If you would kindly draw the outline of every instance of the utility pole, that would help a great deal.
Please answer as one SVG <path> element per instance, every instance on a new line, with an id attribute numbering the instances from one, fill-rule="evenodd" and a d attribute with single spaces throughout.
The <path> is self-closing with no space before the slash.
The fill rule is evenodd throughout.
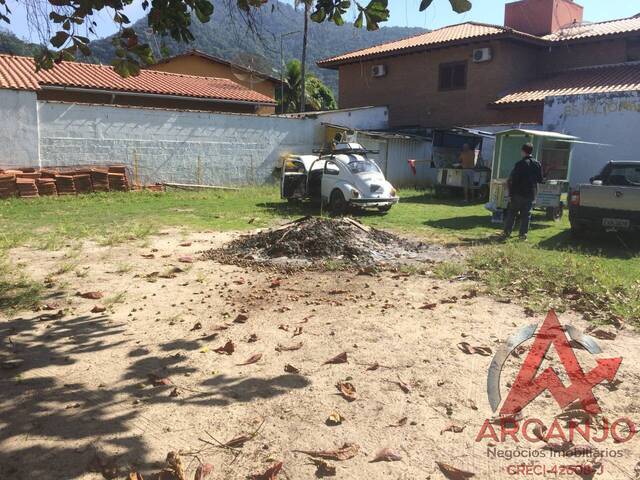
<path id="1" fill-rule="evenodd" d="M 302 53 L 301 68 L 301 94 L 300 105 L 299 112 L 305 112 L 306 94 L 305 88 L 306 86 L 306 56 L 307 44 L 308 26 L 308 22 L 309 12 L 311 4 L 311 0 L 304 0 L 304 20 L 303 43 Z"/>
<path id="2" fill-rule="evenodd" d="M 281 114 L 285 113 L 284 108 L 284 73 L 285 65 L 283 53 L 283 41 L 284 37 L 299 33 L 301 31 L 292 31 L 290 32 L 282 33 L 280 36 L 280 74 L 281 86 L 280 84 L 281 92 Z"/>

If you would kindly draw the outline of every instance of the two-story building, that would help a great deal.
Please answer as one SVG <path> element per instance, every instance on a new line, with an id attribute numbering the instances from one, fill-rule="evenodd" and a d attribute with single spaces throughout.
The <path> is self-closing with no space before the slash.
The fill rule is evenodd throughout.
<path id="1" fill-rule="evenodd" d="M 388 107 L 390 125 L 395 128 L 444 128 L 456 126 L 480 126 L 527 123 L 542 123 L 544 100 L 547 96 L 640 90 L 640 16 L 598 23 L 583 22 L 583 7 L 570 0 L 523 0 L 505 5 L 505 26 L 468 22 L 443 28 L 408 38 L 335 56 L 318 62 L 319 67 L 339 70 L 339 108 L 350 108 L 371 105 Z"/>

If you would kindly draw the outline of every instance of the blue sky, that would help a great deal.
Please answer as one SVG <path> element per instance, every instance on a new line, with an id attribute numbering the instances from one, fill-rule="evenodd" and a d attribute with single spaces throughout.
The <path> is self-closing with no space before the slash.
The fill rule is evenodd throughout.
<path id="1" fill-rule="evenodd" d="M 413 26 L 433 29 L 451 24 L 469 21 L 475 21 L 498 24 L 503 24 L 504 0 L 472 0 L 473 6 L 472 10 L 464 14 L 456 14 L 451 10 L 448 0 L 434 0 L 431 6 L 424 12 L 418 12 L 418 6 L 421 0 L 389 0 L 391 19 L 385 25 L 402 26 Z M 580 0 L 579 3 L 585 7 L 585 20 L 594 21 L 600 21 L 631 16 L 640 13 L 640 3 L 635 0 Z M 7 28 L 22 38 L 37 42 L 39 41 L 37 33 L 30 30 L 27 25 L 25 13 L 21 7 L 21 3 L 14 0 L 8 0 L 8 4 L 13 12 L 11 25 Z M 98 33 L 103 36 L 113 33 L 115 30 L 108 14 L 104 12 L 97 18 L 100 25 Z M 126 12 L 132 20 L 140 18 L 143 14 L 140 6 L 141 0 L 135 0 L 133 5 Z"/>

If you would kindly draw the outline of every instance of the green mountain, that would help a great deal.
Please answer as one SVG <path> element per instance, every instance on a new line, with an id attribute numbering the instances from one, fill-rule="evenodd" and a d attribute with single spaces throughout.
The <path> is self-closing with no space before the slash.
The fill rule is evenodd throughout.
<path id="1" fill-rule="evenodd" d="M 272 0 L 249 19 L 231 6 L 236 4 L 227 0 L 213 0 L 215 7 L 214 15 L 209 23 L 203 24 L 194 19 L 191 27 L 196 40 L 190 44 L 181 44 L 151 33 L 144 18 L 133 24 L 142 40 L 150 43 L 159 58 L 162 51 L 171 55 L 194 48 L 239 64 L 253 64 L 255 68 L 275 76 L 279 76 L 281 33 L 300 31 L 282 38 L 282 54 L 285 62 L 295 58 L 300 59 L 302 46 L 303 13 L 301 8 L 295 9 L 289 4 Z M 319 24 L 309 21 L 308 69 L 319 77 L 337 93 L 337 71 L 316 68 L 315 62 L 323 58 L 421 33 L 426 30 L 419 28 L 393 27 L 383 27 L 374 32 L 354 28 L 350 23 L 339 27 L 329 22 Z M 92 57 L 84 60 L 99 63 L 109 63 L 113 55 L 113 48 L 109 38 L 92 41 Z M 15 44 L 15 36 L 7 42 L 0 37 L 0 49 L 13 44 L 14 52 L 31 46 Z"/>

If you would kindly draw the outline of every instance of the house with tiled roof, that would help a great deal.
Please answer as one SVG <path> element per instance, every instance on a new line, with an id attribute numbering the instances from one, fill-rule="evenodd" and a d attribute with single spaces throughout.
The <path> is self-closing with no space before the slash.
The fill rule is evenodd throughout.
<path id="1" fill-rule="evenodd" d="M 555 96 L 638 91 L 640 83 L 640 16 L 598 23 L 583 22 L 583 7 L 571 0 L 520 0 L 506 5 L 504 26 L 470 22 L 450 26 L 408 38 L 360 50 L 344 53 L 319 61 L 319 67 L 339 70 L 339 102 L 341 109 L 370 105 L 384 105 L 389 107 L 389 120 L 392 127 L 445 128 L 455 126 L 478 126 L 529 123 L 542 124 L 545 98 Z"/>
<path id="2" fill-rule="evenodd" d="M 232 62 L 198 50 L 193 49 L 163 59 L 147 68 L 151 70 L 182 74 L 220 78 L 225 78 L 264 95 L 274 100 L 276 91 L 281 85 L 281 80 L 269 73 L 270 66 L 261 64 L 251 65 L 245 65 L 252 60 L 249 56 L 245 62 Z M 261 114 L 275 114 L 275 106 L 264 105 L 257 112 Z"/>
<path id="3" fill-rule="evenodd" d="M 73 62 L 62 62 L 51 69 L 36 71 L 34 61 L 31 57 L 0 55 L 0 89 L 31 91 L 35 92 L 38 100 L 55 101 L 74 103 L 118 105 L 241 113 L 255 113 L 262 107 L 274 107 L 276 102 L 273 98 L 226 78 L 207 77 L 148 70 L 142 70 L 139 75 L 123 78 L 110 66 Z"/>

